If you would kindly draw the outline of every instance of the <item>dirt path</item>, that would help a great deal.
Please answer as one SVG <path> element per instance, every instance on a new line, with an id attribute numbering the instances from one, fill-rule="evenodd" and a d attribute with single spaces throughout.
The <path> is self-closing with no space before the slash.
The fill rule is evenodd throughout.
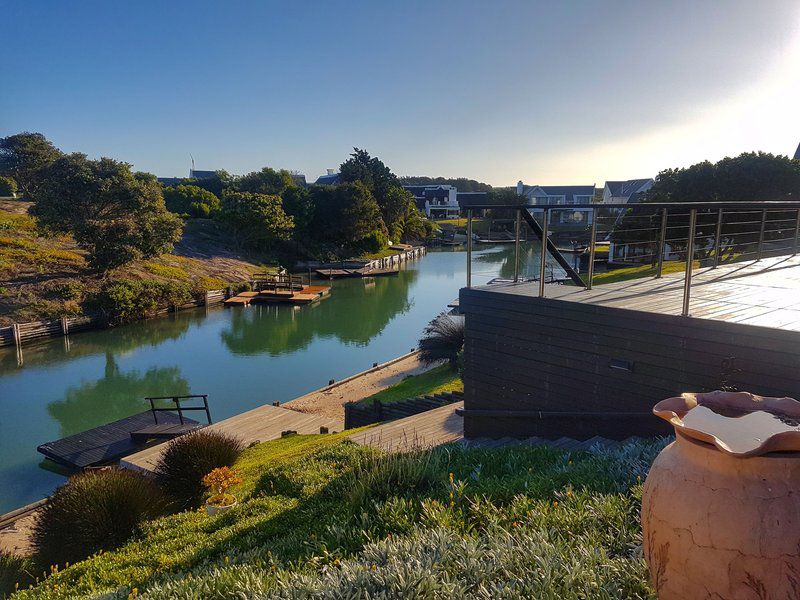
<path id="1" fill-rule="evenodd" d="M 407 376 L 418 374 L 430 368 L 421 364 L 416 353 L 412 353 L 346 379 L 346 380 L 299 397 L 284 404 L 285 407 L 302 412 L 317 414 L 336 419 L 343 419 L 343 405 L 347 402 L 360 400 L 376 393 L 400 381 Z"/>

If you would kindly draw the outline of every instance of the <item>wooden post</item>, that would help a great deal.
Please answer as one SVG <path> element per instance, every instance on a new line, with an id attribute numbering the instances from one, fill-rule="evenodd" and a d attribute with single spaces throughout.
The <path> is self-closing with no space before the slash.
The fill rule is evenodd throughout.
<path id="1" fill-rule="evenodd" d="M 65 336 L 69 335 L 68 334 L 68 321 L 67 317 L 63 316 L 60 318 L 61 324 L 62 334 Z"/>
<path id="2" fill-rule="evenodd" d="M 22 343 L 19 327 L 19 325 L 13 322 L 12 327 L 12 331 L 15 344 L 16 348 L 20 348 Z"/>

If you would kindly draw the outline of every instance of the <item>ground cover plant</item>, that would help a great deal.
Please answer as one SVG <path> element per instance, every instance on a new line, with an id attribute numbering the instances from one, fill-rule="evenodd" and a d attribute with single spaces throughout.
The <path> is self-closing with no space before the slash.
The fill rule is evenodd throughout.
<path id="1" fill-rule="evenodd" d="M 197 510 L 164 517 L 145 525 L 141 534 L 117 550 L 92 557 L 52 575 L 35 588 L 18 593 L 19 598 L 357 598 L 651 598 L 638 521 L 642 480 L 662 442 L 631 442 L 613 450 L 599 448 L 581 454 L 521 446 L 485 449 L 450 446 L 393 456 L 346 441 L 345 434 L 289 437 L 248 448 L 234 465 L 244 481 L 233 490 L 240 501 L 234 509 L 212 518 Z"/>

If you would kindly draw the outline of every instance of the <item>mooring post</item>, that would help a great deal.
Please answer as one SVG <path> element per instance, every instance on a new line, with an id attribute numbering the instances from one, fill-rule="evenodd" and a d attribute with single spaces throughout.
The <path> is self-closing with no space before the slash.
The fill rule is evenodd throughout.
<path id="1" fill-rule="evenodd" d="M 21 336 L 18 323 L 12 323 L 12 331 L 15 344 L 16 348 L 20 348 L 22 344 Z"/>
<path id="2" fill-rule="evenodd" d="M 682 316 L 689 316 L 690 293 L 692 274 L 694 253 L 696 220 L 697 214 L 697 209 L 691 209 L 690 214 L 690 220 L 687 244 L 686 261 L 684 285 Z"/>
<path id="3" fill-rule="evenodd" d="M 61 322 L 61 326 L 62 334 L 65 336 L 69 335 L 68 334 L 68 321 L 66 316 L 62 316 L 60 320 Z"/>

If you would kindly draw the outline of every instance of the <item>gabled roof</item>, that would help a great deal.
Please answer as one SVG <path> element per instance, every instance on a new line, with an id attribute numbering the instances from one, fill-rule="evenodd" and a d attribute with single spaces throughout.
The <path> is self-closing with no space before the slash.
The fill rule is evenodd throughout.
<path id="1" fill-rule="evenodd" d="M 457 192 L 457 202 L 462 207 L 468 207 L 474 205 L 487 204 L 487 192 Z"/>
<path id="2" fill-rule="evenodd" d="M 339 182 L 339 173 L 335 173 L 330 175 L 322 175 L 316 180 L 315 184 L 320 185 L 333 185 Z"/>
<path id="3" fill-rule="evenodd" d="M 800 143 L 794 155 L 794 159 L 799 160 L 800 160 Z"/>
<path id="4" fill-rule="evenodd" d="M 190 177 L 197 179 L 208 179 L 216 177 L 216 171 L 204 170 L 198 170 L 190 169 Z"/>
<path id="5" fill-rule="evenodd" d="M 638 179 L 622 181 L 607 181 L 606 186 L 609 190 L 611 196 L 616 197 L 628 197 L 638 192 L 648 184 L 652 184 L 653 180 L 649 178 L 645 179 Z"/>

